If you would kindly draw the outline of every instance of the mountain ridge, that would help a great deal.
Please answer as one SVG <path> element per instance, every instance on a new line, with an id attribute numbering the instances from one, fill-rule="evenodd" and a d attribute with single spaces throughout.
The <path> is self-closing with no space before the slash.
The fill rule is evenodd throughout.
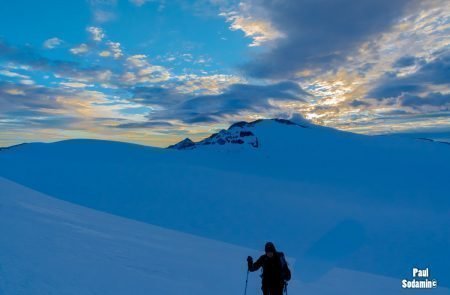
<path id="1" fill-rule="evenodd" d="M 56 144 L 66 142 L 86 143 L 91 142 L 118 143 L 160 149 L 190 150 L 199 147 L 211 145 L 221 146 L 226 145 L 247 145 L 257 149 L 260 147 L 260 139 L 252 133 L 252 129 L 266 123 L 273 123 L 282 126 L 296 126 L 305 129 L 312 129 L 318 132 L 328 131 L 330 133 L 336 133 L 365 138 L 390 138 L 401 141 L 404 140 L 424 142 L 446 145 L 450 145 L 448 141 L 443 141 L 425 137 L 420 133 L 418 137 L 412 136 L 405 136 L 405 134 L 390 134 L 370 135 L 351 132 L 314 124 L 304 119 L 300 120 L 294 120 L 278 118 L 270 119 L 258 119 L 250 122 L 244 121 L 239 121 L 230 125 L 227 129 L 223 129 L 217 132 L 213 133 L 207 137 L 197 141 L 186 138 L 166 147 L 159 147 L 137 143 L 97 138 L 75 138 L 59 140 L 51 142 L 25 142 L 8 146 L 0 147 L 0 152 L 31 145 L 50 144 Z"/>

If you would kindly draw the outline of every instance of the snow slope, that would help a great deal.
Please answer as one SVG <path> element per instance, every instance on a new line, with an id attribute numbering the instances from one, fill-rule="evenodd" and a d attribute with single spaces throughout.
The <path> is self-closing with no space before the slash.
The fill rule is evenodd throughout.
<path id="1" fill-rule="evenodd" d="M 213 294 L 242 294 L 244 287 L 246 267 L 244 262 L 247 255 L 258 256 L 260 252 L 224 243 L 177 232 L 93 210 L 52 198 L 4 179 L 0 177 L 0 263 L 0 294 L 66 295 L 111 294 L 165 294 L 169 295 L 182 294 L 208 295 Z M 398 280 L 336 268 L 316 282 L 307 284 L 296 280 L 289 282 L 289 294 L 314 294 L 318 295 L 339 294 L 399 294 Z M 256 274 L 250 274 L 247 295 L 260 294 L 259 279 Z M 448 289 L 440 288 L 433 290 L 433 294 L 448 294 Z"/>
<path id="2" fill-rule="evenodd" d="M 233 294 L 242 292 L 245 278 L 245 270 L 244 257 L 253 252 L 248 249 L 168 230 L 158 227 L 121 218 L 54 199 L 0 178 L 0 262 L 0 294 L 59 294 L 137 294 Z M 228 284 L 217 284 L 225 278 L 229 280 Z M 250 287 L 255 287 L 256 279 Z"/>
<path id="3" fill-rule="evenodd" d="M 290 256 L 296 259 L 295 277 L 306 283 L 315 285 L 328 276 L 337 268 L 366 274 L 387 276 L 399 283 L 401 278 L 409 277 L 412 266 L 429 267 L 442 286 L 450 286 L 449 248 L 450 242 L 450 206 L 448 172 L 450 161 L 450 147 L 446 144 L 386 136 L 362 136 L 312 125 L 305 127 L 281 123 L 273 120 L 264 120 L 250 126 L 244 126 L 244 131 L 251 131 L 258 140 L 258 148 L 248 144 L 211 144 L 185 150 L 153 148 L 124 143 L 90 140 L 71 140 L 48 144 L 28 144 L 0 151 L 0 175 L 6 178 L 57 198 L 124 217 L 209 238 L 256 249 L 260 249 L 266 240 L 272 240 Z"/>

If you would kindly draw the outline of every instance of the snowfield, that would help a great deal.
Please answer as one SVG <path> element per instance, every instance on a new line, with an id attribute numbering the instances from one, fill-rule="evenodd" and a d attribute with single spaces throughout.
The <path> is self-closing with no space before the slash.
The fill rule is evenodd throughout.
<path id="1" fill-rule="evenodd" d="M 450 283 L 450 186 L 448 170 L 450 162 L 450 144 L 390 136 L 364 136 L 312 125 L 296 124 L 273 120 L 263 120 L 253 124 L 234 125 L 228 132 L 182 149 L 161 149 L 126 143 L 92 140 L 70 140 L 47 144 L 35 143 L 0 150 L 0 225 L 0 294 L 214 294 L 242 294 L 245 280 L 245 259 L 247 255 L 257 256 L 266 241 L 271 240 L 290 258 L 294 279 L 290 286 L 290 294 L 401 294 L 431 292 L 426 294 L 448 294 Z M 401 279 L 411 279 L 413 267 L 429 267 L 432 278 L 437 279 L 439 288 L 431 290 L 401 290 Z M 259 277 L 251 273 L 249 294 L 257 294 Z"/>
<path id="2" fill-rule="evenodd" d="M 2 234 L 0 238 L 0 294 L 197 294 L 221 294 L 240 293 L 244 286 L 245 278 L 245 258 L 250 250 L 224 243 L 193 236 L 122 218 L 54 199 L 0 178 L 0 225 Z M 217 284 L 225 279 L 229 280 L 227 284 Z"/>
<path id="3" fill-rule="evenodd" d="M 196 294 L 200 295 L 215 294 L 243 294 L 246 271 L 245 257 L 250 254 L 256 257 L 261 251 L 254 250 L 178 232 L 96 211 L 52 198 L 4 179 L 0 178 L 0 260 L 0 294 L 64 295 L 69 294 Z M 339 268 L 335 268 L 315 282 L 290 281 L 289 294 L 400 294 L 398 280 Z M 258 273 L 254 273 L 249 276 L 248 295 L 260 294 Z M 448 294 L 448 289 L 441 288 L 433 290 L 432 294 Z M 295 272 L 295 264 L 290 266 Z"/>

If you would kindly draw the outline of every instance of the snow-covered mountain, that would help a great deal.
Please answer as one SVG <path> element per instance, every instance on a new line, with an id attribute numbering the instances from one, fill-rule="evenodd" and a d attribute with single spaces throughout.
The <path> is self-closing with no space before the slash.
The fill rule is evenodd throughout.
<path id="1" fill-rule="evenodd" d="M 222 130 L 217 133 L 212 134 L 211 136 L 198 142 L 193 142 L 191 139 L 187 138 L 173 145 L 171 145 L 167 148 L 180 149 L 190 149 L 202 146 L 209 145 L 248 145 L 254 148 L 258 148 L 259 144 L 258 137 L 251 131 L 256 124 L 264 122 L 264 120 L 260 119 L 252 122 L 247 122 L 243 121 L 232 124 L 227 130 Z M 271 119 L 271 121 L 281 124 L 292 125 L 298 126 L 302 128 L 308 128 L 308 126 L 303 125 L 295 123 L 289 120 L 283 119 Z"/>
<path id="2" fill-rule="evenodd" d="M 450 146 L 446 144 L 393 136 L 364 136 L 309 124 L 293 123 L 282 120 L 262 120 L 251 123 L 240 123 L 209 138 L 196 143 L 187 141 L 175 148 L 163 149 L 125 143 L 94 140 L 70 140 L 47 144 L 31 143 L 0 151 L 0 176 L 60 199 L 127 218 L 253 249 L 260 249 L 266 240 L 272 240 L 295 261 L 294 277 L 303 283 L 316 286 L 337 268 L 377 276 L 389 277 L 398 283 L 398 288 L 385 290 L 385 294 L 399 294 L 400 279 L 409 278 L 412 266 L 429 266 L 442 287 L 449 286 L 450 205 L 448 171 L 450 160 Z M 352 289 L 353 277 L 339 275 L 339 283 L 347 286 L 348 294 L 363 294 Z M 378 284 L 374 278 L 370 283 Z"/>

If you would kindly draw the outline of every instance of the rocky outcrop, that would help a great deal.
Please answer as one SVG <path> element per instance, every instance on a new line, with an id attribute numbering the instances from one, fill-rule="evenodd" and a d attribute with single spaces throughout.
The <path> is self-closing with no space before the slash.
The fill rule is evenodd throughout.
<path id="1" fill-rule="evenodd" d="M 302 128 L 307 128 L 308 126 L 299 124 L 285 119 L 260 119 L 250 122 L 241 121 L 233 124 L 226 130 L 224 129 L 198 142 L 194 142 L 187 138 L 180 142 L 170 146 L 167 148 L 180 149 L 192 149 L 200 146 L 215 145 L 238 145 L 249 146 L 253 148 L 258 148 L 260 145 L 258 138 L 251 129 L 258 124 L 265 121 L 272 121 L 281 124 L 298 126 Z"/>

